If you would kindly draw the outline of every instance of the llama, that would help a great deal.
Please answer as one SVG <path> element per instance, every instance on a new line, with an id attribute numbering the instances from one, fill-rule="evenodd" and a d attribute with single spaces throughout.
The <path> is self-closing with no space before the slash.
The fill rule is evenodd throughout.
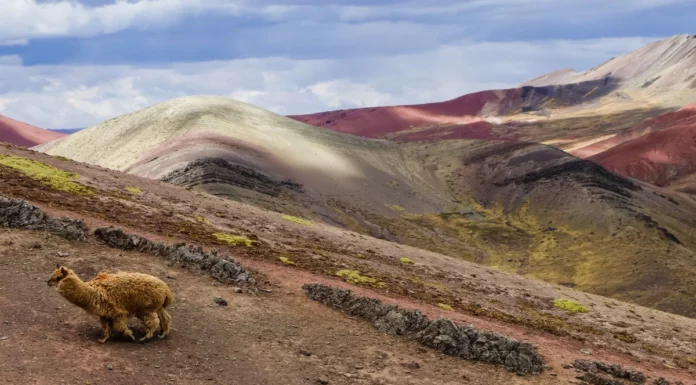
<path id="1" fill-rule="evenodd" d="M 113 274 L 99 273 L 92 281 L 84 282 L 70 269 L 59 265 L 46 283 L 50 286 L 57 285 L 57 291 L 68 301 L 90 313 L 99 317 L 103 335 L 99 342 L 104 343 L 109 339 L 112 329 L 136 341 L 132 331 L 127 327 L 128 316 L 134 316 L 140 319 L 145 325 L 146 335 L 138 341 L 142 342 L 152 338 L 158 326 L 162 332 L 157 336 L 162 339 L 168 334 L 172 319 L 165 309 L 173 300 L 173 296 L 167 285 L 161 280 L 153 276 L 139 273 L 123 272 Z"/>

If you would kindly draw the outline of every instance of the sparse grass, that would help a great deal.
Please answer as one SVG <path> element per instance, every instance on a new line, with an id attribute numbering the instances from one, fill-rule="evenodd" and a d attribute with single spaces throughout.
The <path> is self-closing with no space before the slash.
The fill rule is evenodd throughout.
<path id="1" fill-rule="evenodd" d="M 437 306 L 441 309 L 449 311 L 453 311 L 454 310 L 452 306 L 451 305 L 442 303 L 438 303 Z"/>
<path id="2" fill-rule="evenodd" d="M 196 221 L 200 223 L 206 224 L 210 224 L 210 221 L 206 218 L 200 215 L 197 215 L 195 218 Z"/>
<path id="3" fill-rule="evenodd" d="M 225 242 L 233 246 L 242 245 L 249 247 L 253 246 L 257 241 L 242 235 L 236 235 L 224 233 L 216 233 L 212 235 L 217 239 L 221 241 Z"/>
<path id="4" fill-rule="evenodd" d="M 406 210 L 406 209 L 398 205 L 389 205 L 385 204 L 385 206 L 396 212 L 402 213 L 407 211 Z"/>
<path id="5" fill-rule="evenodd" d="M 283 215 L 282 218 L 283 219 L 287 221 L 293 222 L 298 224 L 307 226 L 311 226 L 313 223 L 312 221 L 302 218 L 289 215 Z"/>
<path id="6" fill-rule="evenodd" d="M 140 195 L 138 194 L 142 194 L 142 190 L 136 187 L 125 187 L 125 190 L 133 194 Z"/>
<path id="7" fill-rule="evenodd" d="M 63 161 L 70 162 L 74 162 L 73 160 L 63 156 L 57 155 L 55 156 L 54 157 L 54 158 L 59 159 Z"/>
<path id="8" fill-rule="evenodd" d="M 589 309 L 583 305 L 571 300 L 567 299 L 559 299 L 554 300 L 554 307 L 561 310 L 574 314 L 581 313 L 585 313 L 589 312 Z"/>
<path id="9" fill-rule="evenodd" d="M 402 264 L 414 264 L 414 261 L 408 258 L 404 257 L 403 257 L 399 259 Z"/>
<path id="10" fill-rule="evenodd" d="M 393 187 L 395 187 L 399 186 L 399 183 L 395 180 L 392 181 L 388 184 Z"/>
<path id="11" fill-rule="evenodd" d="M 336 275 L 344 279 L 346 282 L 357 285 L 371 285 L 380 288 L 385 288 L 386 284 L 377 281 L 377 279 L 368 276 L 362 275 L 360 271 L 356 270 L 348 270 L 347 269 L 336 272 Z"/>
<path id="12" fill-rule="evenodd" d="M 74 181 L 81 177 L 77 174 L 69 172 L 32 160 L 21 157 L 8 155 L 0 155 L 0 164 L 19 171 L 30 177 L 43 183 L 53 189 L 81 196 L 93 194 L 93 191 L 89 188 Z"/>
<path id="13" fill-rule="evenodd" d="M 283 264 L 290 265 L 295 265 L 296 263 L 289 258 L 285 256 L 282 256 L 278 258 Z"/>

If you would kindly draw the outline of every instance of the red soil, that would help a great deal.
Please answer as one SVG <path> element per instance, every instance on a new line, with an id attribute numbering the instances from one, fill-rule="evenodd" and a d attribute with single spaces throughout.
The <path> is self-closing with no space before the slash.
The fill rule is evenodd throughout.
<path id="1" fill-rule="evenodd" d="M 680 110 L 659 116 L 631 130 L 621 137 L 617 137 L 616 141 L 622 141 L 623 143 L 588 158 L 617 173 L 661 186 L 666 186 L 678 179 L 696 172 L 696 103 L 686 106 Z M 646 131 L 650 132 L 642 135 Z"/>
<path id="2" fill-rule="evenodd" d="M 315 126 L 327 128 L 335 131 L 373 138 L 381 138 L 393 133 L 425 127 L 440 125 L 451 125 L 458 128 L 450 131 L 451 138 L 479 138 L 491 139 L 495 136 L 490 130 L 490 126 L 479 117 L 484 113 L 496 113 L 513 105 L 520 97 L 520 89 L 512 89 L 497 91 L 483 91 L 466 95 L 444 102 L 404 106 L 397 106 L 351 109 L 325 112 L 313 114 L 289 116 L 294 119 Z M 430 129 L 407 135 L 398 139 L 413 140 L 423 140 L 435 137 L 442 139 L 441 133 L 436 129 Z M 475 136 L 466 136 L 470 133 Z"/>
<path id="3" fill-rule="evenodd" d="M 0 115 L 0 142 L 5 142 L 24 147 L 32 147 L 41 144 L 46 143 L 65 136 L 65 134 L 51 131 L 39 128 L 10 118 Z"/>

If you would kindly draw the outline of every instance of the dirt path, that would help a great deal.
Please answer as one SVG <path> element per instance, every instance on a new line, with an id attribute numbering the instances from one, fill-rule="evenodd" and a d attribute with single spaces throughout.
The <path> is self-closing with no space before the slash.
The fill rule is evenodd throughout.
<path id="1" fill-rule="evenodd" d="M 331 384 L 556 384 L 559 380 L 547 374 L 531 378 L 522 378 L 490 365 L 471 363 L 421 348 L 415 343 L 376 332 L 369 324 L 349 318 L 306 299 L 299 293 L 284 288 L 264 297 L 236 293 L 232 287 L 215 284 L 211 279 L 193 274 L 178 267 L 168 267 L 162 260 L 140 254 L 121 252 L 96 245 L 67 242 L 41 232 L 1 230 L 0 236 L 0 383 L 24 384 L 317 384 L 326 381 Z M 176 297 L 171 313 L 174 319 L 173 331 L 168 339 L 137 345 L 117 338 L 104 345 L 97 343 L 98 322 L 60 297 L 45 281 L 57 262 L 71 266 L 87 280 L 99 270 L 137 270 L 166 278 Z M 214 296 L 222 296 L 230 303 L 224 308 L 213 303 Z M 133 324 L 137 333 L 142 333 L 139 324 Z M 59 251 L 70 255 L 58 258 Z M 38 243 L 41 249 L 31 248 Z"/>

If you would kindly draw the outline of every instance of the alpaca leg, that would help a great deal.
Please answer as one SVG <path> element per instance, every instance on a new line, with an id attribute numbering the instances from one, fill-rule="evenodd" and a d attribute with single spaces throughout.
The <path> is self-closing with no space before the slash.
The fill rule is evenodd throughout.
<path id="1" fill-rule="evenodd" d="M 138 341 L 142 342 L 148 340 L 153 337 L 154 334 L 160 324 L 159 316 L 154 312 L 144 314 L 141 318 L 145 326 L 146 335 Z"/>
<path id="2" fill-rule="evenodd" d="M 117 332 L 121 333 L 125 336 L 131 338 L 131 340 L 135 342 L 136 340 L 132 332 L 128 327 L 127 323 L 128 319 L 128 315 L 121 315 L 113 320 L 113 329 Z"/>
<path id="3" fill-rule="evenodd" d="M 102 338 L 98 340 L 100 343 L 104 343 L 110 338 L 111 332 L 111 320 L 107 318 L 103 317 L 100 317 L 100 321 L 102 330 Z"/>

